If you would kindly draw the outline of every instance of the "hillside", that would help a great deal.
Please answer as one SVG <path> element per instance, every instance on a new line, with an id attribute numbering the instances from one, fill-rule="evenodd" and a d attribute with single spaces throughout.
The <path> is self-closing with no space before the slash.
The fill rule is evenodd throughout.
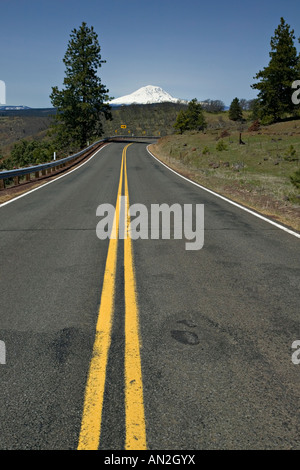
<path id="1" fill-rule="evenodd" d="M 113 121 L 102 121 L 104 130 L 104 135 L 108 136 L 124 134 L 128 135 L 150 135 L 161 136 L 173 133 L 174 131 L 173 125 L 180 109 L 185 109 L 186 105 L 184 104 L 170 103 L 161 103 L 157 104 L 137 105 L 131 105 L 116 107 L 112 108 Z M 122 125 L 127 127 L 125 128 L 121 128 Z"/>
<path id="2" fill-rule="evenodd" d="M 300 194 L 296 187 L 291 184 L 290 177 L 299 169 L 300 153 L 300 120 L 295 120 L 278 123 L 268 126 L 263 126 L 256 132 L 248 130 L 251 123 L 247 122 L 240 125 L 228 120 L 227 112 L 222 115 L 211 115 L 208 128 L 205 133 L 199 132 L 188 132 L 181 135 L 174 135 L 166 136 L 150 147 L 152 152 L 168 165 L 189 178 L 215 191 L 271 217 L 295 229 L 300 231 Z M 238 143 L 242 132 L 242 144 Z"/>
<path id="3" fill-rule="evenodd" d="M 0 113 L 0 154 L 7 158 L 9 155 L 13 144 L 23 139 L 34 139 L 39 140 L 44 139 L 46 135 L 53 117 L 47 116 L 41 116 L 27 115 L 24 110 L 23 115 L 16 115 L 16 112 L 9 114 L 9 112 L 4 113 Z"/>

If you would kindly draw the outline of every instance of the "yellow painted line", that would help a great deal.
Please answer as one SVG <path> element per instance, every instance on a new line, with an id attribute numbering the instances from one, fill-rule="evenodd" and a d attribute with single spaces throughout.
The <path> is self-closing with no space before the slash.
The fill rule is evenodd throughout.
<path id="1" fill-rule="evenodd" d="M 132 243 L 129 232 L 129 219 L 127 218 L 129 203 L 126 161 L 126 151 L 130 144 L 123 149 L 116 208 L 112 231 L 118 234 L 119 230 L 120 204 L 120 197 L 122 193 L 123 175 L 124 170 L 124 186 L 127 199 L 125 211 L 125 229 L 127 236 L 124 240 L 125 330 L 125 397 L 126 435 L 125 450 L 146 450 L 146 434 L 143 395 L 143 389 L 140 350 L 139 319 L 133 258 Z M 111 334 L 113 319 L 117 255 L 118 237 L 110 239 L 106 264 L 100 305 L 96 329 L 96 333 L 85 396 L 83 414 L 79 439 L 78 450 L 97 450 L 100 442 L 103 404 L 108 357 L 111 341 Z"/>
<path id="2" fill-rule="evenodd" d="M 118 237 L 110 239 L 105 269 L 101 299 L 96 328 L 96 332 L 85 395 L 83 414 L 79 439 L 78 450 L 97 450 L 99 446 L 101 429 L 102 414 L 108 356 L 111 340 L 111 333 L 113 317 L 115 286 L 117 255 Z M 123 151 L 117 199 L 115 215 L 112 229 L 117 235 L 119 228 L 119 197 L 122 191 L 124 156 Z"/>
<path id="3" fill-rule="evenodd" d="M 130 237 L 129 228 L 130 219 L 126 216 L 128 214 L 129 200 L 126 160 L 126 149 L 125 147 L 124 172 L 124 193 L 127 198 L 125 214 L 126 219 L 125 224 L 127 235 L 124 240 L 124 278 L 125 300 L 125 393 L 126 433 L 125 450 L 144 450 L 147 448 L 146 441 L 146 433 L 143 394 L 142 374 L 140 350 L 139 315 L 137 300 L 136 285 L 133 258 L 132 241 Z"/>

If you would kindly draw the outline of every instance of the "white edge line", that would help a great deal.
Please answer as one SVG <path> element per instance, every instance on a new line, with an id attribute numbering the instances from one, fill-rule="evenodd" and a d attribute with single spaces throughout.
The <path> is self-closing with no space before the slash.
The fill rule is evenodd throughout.
<path id="1" fill-rule="evenodd" d="M 60 176 L 39 186 L 20 195 L 1 204 L 0 203 L 0 208 L 1 208 L 15 201 L 32 193 L 47 186 L 48 185 L 57 181 L 62 178 L 67 176 L 80 168 L 90 161 L 95 155 L 106 147 L 110 143 L 107 143 L 99 149 L 84 162 L 75 168 Z"/>
<path id="2" fill-rule="evenodd" d="M 262 215 L 255 212 L 217 193 L 185 177 L 176 171 L 171 168 L 156 157 L 152 154 L 147 145 L 147 150 L 149 154 L 161 164 L 174 173 L 178 176 L 184 179 L 190 183 L 195 185 L 203 190 L 208 192 L 221 199 L 247 212 L 265 221 L 290 234 L 296 236 L 294 237 L 300 238 L 300 234 L 289 229 L 267 218 Z"/>

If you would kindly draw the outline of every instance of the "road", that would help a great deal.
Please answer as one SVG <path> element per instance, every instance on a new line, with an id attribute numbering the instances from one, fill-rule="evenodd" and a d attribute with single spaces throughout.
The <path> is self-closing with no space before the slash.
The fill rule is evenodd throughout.
<path id="1" fill-rule="evenodd" d="M 292 362 L 292 343 L 300 338 L 299 313 L 299 239 L 292 235 L 199 188 L 170 171 L 150 155 L 144 143 L 110 143 L 85 164 L 66 176 L 0 208 L 1 301 L 0 308 L 0 340 L 5 342 L 7 364 L 0 364 L 0 449 L 163 449 L 167 450 L 202 449 L 299 449 L 300 366 Z M 198 250 L 186 250 L 186 239 L 99 239 L 95 230 L 101 218 L 95 214 L 101 203 L 115 206 L 121 194 L 127 195 L 127 204 L 143 204 L 150 211 L 152 204 L 204 204 L 204 246 Z"/>

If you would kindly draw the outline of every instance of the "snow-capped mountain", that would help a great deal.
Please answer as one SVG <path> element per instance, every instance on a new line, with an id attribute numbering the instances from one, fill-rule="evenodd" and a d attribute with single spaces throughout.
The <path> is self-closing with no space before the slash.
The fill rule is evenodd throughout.
<path id="1" fill-rule="evenodd" d="M 112 105 L 119 105 L 142 104 L 149 104 L 169 102 L 176 103 L 186 103 L 186 101 L 175 98 L 158 86 L 148 85 L 149 86 L 142 87 L 130 94 L 112 100 L 109 104 Z"/>

